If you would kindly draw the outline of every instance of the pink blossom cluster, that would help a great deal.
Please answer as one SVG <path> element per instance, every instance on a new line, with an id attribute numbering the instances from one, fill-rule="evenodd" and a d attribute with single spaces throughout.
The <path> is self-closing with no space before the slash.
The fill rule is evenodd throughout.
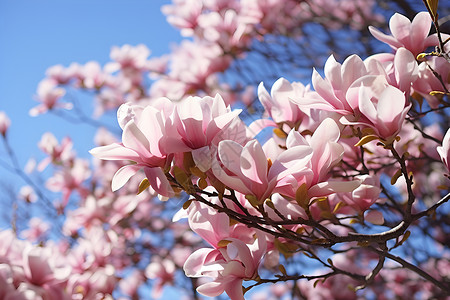
<path id="1" fill-rule="evenodd" d="M 290 83 L 283 78 L 274 83 L 270 95 L 262 84 L 258 87 L 258 95 L 270 119 L 255 120 L 248 128 L 239 118 L 240 110 L 232 110 L 220 96 L 189 97 L 177 103 L 163 97 L 146 106 L 123 104 L 118 111 L 118 120 L 123 132 L 121 142 L 92 149 L 91 154 L 103 160 L 128 160 L 132 162 L 119 169 L 112 180 L 112 190 L 118 190 L 142 168 L 145 176 L 139 188 L 149 186 L 164 199 L 177 195 L 183 190 L 192 196 L 208 188 L 225 198 L 231 190 L 237 202 L 208 200 L 220 207 L 230 208 L 239 214 L 249 213 L 253 216 L 268 216 L 277 221 L 313 218 L 325 226 L 333 227 L 329 220 L 335 216 L 360 216 L 375 224 L 384 224 L 383 214 L 370 208 L 380 199 L 380 173 L 373 172 L 363 175 L 352 175 L 343 180 L 342 174 L 351 174 L 352 169 L 345 169 L 345 163 L 357 170 L 361 167 L 360 150 L 354 144 L 363 146 L 390 161 L 389 151 L 399 140 L 408 139 L 406 117 L 412 105 L 410 95 L 416 92 L 414 83 L 421 78 L 421 69 L 416 59 L 417 52 L 425 51 L 428 45 L 403 42 L 393 54 L 379 54 L 364 60 L 353 54 L 340 65 L 331 55 L 325 65 L 323 78 L 314 70 L 312 80 L 314 91 L 299 83 Z M 189 226 L 214 248 L 201 248 L 190 256 L 183 267 L 187 275 L 193 277 L 210 277 L 214 280 L 199 286 L 197 290 L 206 296 L 216 296 L 225 291 L 232 299 L 243 299 L 241 287 L 243 280 L 258 280 L 258 269 L 268 249 L 280 250 L 273 236 L 263 234 L 258 231 L 252 234 L 255 238 L 246 241 L 235 237 L 234 228 L 228 217 L 196 202 L 196 196 L 188 207 Z M 420 28 L 423 33 L 427 32 L 432 22 L 426 13 L 420 13 L 408 28 L 400 15 L 394 15 L 389 26 L 397 37 L 411 35 L 410 30 Z M 275 127 L 275 135 L 263 144 L 253 137 L 264 127 Z M 192 14 L 184 16 L 186 28 L 198 22 Z M 391 38 L 372 29 L 376 37 L 391 42 Z M 446 141 L 438 151 L 444 161 L 447 147 Z M 309 230 L 303 225 L 296 225 L 289 230 Z M 383 148 L 372 145 L 375 139 L 380 141 Z M 384 172 L 391 173 L 389 167 L 381 167 Z M 428 151 L 436 151 L 437 144 Z M 427 34 L 416 38 L 427 39 Z"/>
<path id="2" fill-rule="evenodd" d="M 11 230 L 7 230 L 0 233 L 2 241 L 0 249 L 0 298 L 5 299 L 97 299 L 102 296 L 112 300 L 111 295 L 117 280 L 115 276 L 115 266 L 103 260 L 113 253 L 111 237 L 106 237 L 98 232 L 92 232 L 84 238 L 80 240 L 78 245 L 72 249 L 68 249 L 68 245 L 63 243 L 57 244 L 49 243 L 45 246 L 34 245 L 30 241 L 17 239 Z"/>
<path id="3" fill-rule="evenodd" d="M 144 45 L 141 44 L 134 47 L 129 45 L 125 45 L 121 47 L 112 47 L 110 55 L 112 61 L 102 67 L 98 62 L 91 61 L 83 65 L 76 63 L 72 63 L 68 68 L 61 65 L 56 65 L 49 68 L 46 73 L 47 77 L 40 82 L 37 91 L 36 99 L 41 104 L 29 111 L 32 116 L 44 113 L 55 108 L 72 109 L 72 103 L 63 103 L 60 101 L 65 94 L 68 88 L 97 92 L 96 98 L 97 104 L 97 111 L 93 112 L 97 115 L 101 115 L 104 111 L 116 108 L 123 103 L 123 99 L 136 102 L 146 98 L 147 94 L 142 88 L 145 76 L 148 72 L 163 73 L 165 69 L 163 58 L 157 59 L 147 59 L 151 51 Z"/>
<path id="4" fill-rule="evenodd" d="M 245 110 L 230 106 L 238 101 L 249 104 L 255 90 L 251 86 L 237 92 L 221 80 L 219 74 L 228 70 L 251 49 L 253 43 L 275 34 L 301 39 L 303 24 L 316 22 L 333 31 L 347 26 L 358 29 L 383 20 L 372 11 L 376 1 L 275 1 L 177 0 L 162 9 L 170 23 L 191 39 L 183 41 L 171 56 L 149 58 L 150 51 L 145 45 L 113 47 L 110 54 L 111 61 L 102 67 L 96 62 L 51 67 L 37 89 L 38 106 L 29 111 L 33 115 L 60 109 L 71 109 L 73 105 L 62 101 L 68 89 L 94 92 L 98 117 L 108 110 L 117 109 L 117 120 L 122 132 L 119 140 L 104 128 L 99 129 L 91 154 L 96 158 L 92 163 L 78 156 L 69 137 L 58 141 L 52 133 L 45 133 L 38 145 L 45 157 L 36 167 L 37 173 L 52 172 L 45 182 L 46 189 L 57 194 L 60 199 L 50 200 L 39 191 L 39 185 L 23 187 L 19 197 L 27 208 L 37 203 L 55 206 L 55 223 L 61 220 L 60 242 L 49 241 L 57 226 L 44 218 L 31 218 L 22 232 L 0 231 L 0 268 L 0 299 L 112 299 L 113 291 L 127 299 L 138 299 L 140 286 L 151 285 L 153 298 L 161 297 L 166 286 L 179 286 L 178 277 L 182 272 L 191 279 L 193 290 L 212 298 L 226 293 L 230 299 L 242 299 L 253 285 L 280 281 L 262 296 L 254 293 L 254 299 L 280 299 L 293 292 L 309 299 L 356 299 L 360 282 L 372 284 L 362 295 L 377 294 L 383 299 L 408 297 L 408 293 L 431 298 L 438 294 L 435 287 L 394 264 L 384 263 L 387 248 L 395 249 L 408 239 L 406 228 L 424 216 L 437 213 L 436 195 L 447 188 L 450 170 L 450 129 L 436 123 L 418 123 L 422 116 L 448 107 L 450 63 L 447 57 L 425 53 L 439 42 L 437 35 L 428 35 L 432 24 L 429 13 L 421 12 L 411 21 L 397 13 L 389 21 L 390 35 L 370 27 L 371 35 L 392 47 L 393 53 L 378 53 L 364 59 L 355 54 L 340 62 L 331 54 L 321 72 L 314 68 L 310 85 L 278 78 L 268 91 L 262 82 L 257 88 L 257 99 L 265 111 L 260 115 L 254 113 L 251 123 L 243 115 Z M 444 278 L 449 265 L 441 260 L 431 260 L 420 265 L 429 276 Z M 326 267 L 301 277 L 289 276 L 303 266 L 302 254 Z M 393 238 L 377 237 L 376 244 L 362 238 L 367 231 L 383 230 L 388 234 L 403 231 Z M 0 111 L 0 133 L 6 142 L 11 120 Z M 436 227 L 429 233 L 441 244 L 445 244 L 445 229 Z M 372 279 L 373 265 L 385 265 Z M 154 81 L 146 88 L 147 75 Z M 391 187 L 386 188 L 386 178 L 391 179 Z M 403 201 L 395 200 L 393 189 Z M 292 278 L 296 283 L 281 284 Z M 432 109 L 422 113 L 422 106 Z"/>
<path id="5" fill-rule="evenodd" d="M 204 1 L 178 0 L 172 4 L 163 6 L 162 10 L 170 24 L 181 30 L 181 34 L 185 37 L 192 37 L 193 41 L 185 40 L 175 52 L 170 62 L 170 68 L 166 76 L 159 78 L 151 88 L 151 96 L 157 97 L 164 96 L 174 100 L 181 100 L 185 95 L 198 94 L 212 95 L 219 90 L 228 103 L 233 103 L 236 97 L 246 97 L 236 94 L 227 86 L 218 82 L 217 73 L 227 71 L 235 58 L 244 57 L 251 48 L 253 41 L 264 40 L 265 35 L 277 34 L 294 38 L 299 38 L 303 35 L 300 29 L 303 24 L 316 22 L 333 29 L 338 29 L 347 23 L 356 28 L 362 28 L 368 24 L 383 20 L 381 16 L 373 13 L 371 9 L 375 3 L 371 1 L 327 1 L 326 6 L 320 1 L 311 1 L 300 3 L 296 1 Z M 232 94 L 228 98 L 222 93 L 228 93 Z M 343 13 L 336 18 L 336 11 Z"/>
<path id="6" fill-rule="evenodd" d="M 321 0 L 309 1 L 298 4 L 297 1 L 191 1 L 181 0 L 162 7 L 162 11 L 167 17 L 168 22 L 180 30 L 183 37 L 194 39 L 186 39 L 175 49 L 171 55 L 149 58 L 151 52 L 145 45 L 113 47 L 110 53 L 111 61 L 102 67 L 99 63 L 91 61 L 83 65 L 74 63 L 67 67 L 56 65 L 47 70 L 47 77 L 39 83 L 36 99 L 40 104 L 29 111 L 34 116 L 56 109 L 73 109 L 73 103 L 62 102 L 68 88 L 94 92 L 97 103 L 95 113 L 98 117 L 105 111 L 115 109 L 125 102 L 146 103 L 155 98 L 167 97 L 174 101 L 180 100 L 189 95 L 212 95 L 220 91 L 228 103 L 234 103 L 237 98 L 246 97 L 251 90 L 236 91 L 219 80 L 219 74 L 228 70 L 236 58 L 245 56 L 254 41 L 263 40 L 265 35 L 275 34 L 297 38 L 302 37 L 301 26 L 307 23 L 319 23 L 336 31 L 346 25 L 359 29 L 371 24 L 383 21 L 381 15 L 375 14 L 371 8 L 375 5 L 375 1 L 353 1 L 341 0 L 327 1 L 326 6 Z M 153 80 L 149 89 L 143 87 L 148 75 Z"/>

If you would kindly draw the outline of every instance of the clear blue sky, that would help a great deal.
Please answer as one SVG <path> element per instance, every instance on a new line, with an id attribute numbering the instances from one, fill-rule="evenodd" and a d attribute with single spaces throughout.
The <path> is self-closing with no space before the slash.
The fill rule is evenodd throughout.
<path id="1" fill-rule="evenodd" d="M 103 64 L 109 60 L 109 53 L 112 46 L 128 44 L 135 45 L 143 43 L 152 51 L 152 55 L 158 56 L 169 52 L 172 44 L 180 42 L 180 34 L 167 23 L 165 17 L 160 10 L 161 5 L 171 2 L 167 0 L 15 0 L 0 0 L 0 109 L 8 114 L 12 122 L 9 137 L 21 163 L 25 164 L 30 155 L 39 157 L 40 151 L 36 145 L 44 132 L 51 131 L 60 139 L 67 135 L 72 135 L 78 153 L 82 156 L 88 157 L 87 151 L 92 147 L 92 129 L 85 125 L 71 125 L 52 115 L 43 115 L 33 118 L 28 115 L 29 109 L 38 104 L 33 98 L 39 81 L 44 78 L 46 69 L 56 64 L 67 66 L 72 62 L 85 63 L 93 59 Z M 0 157 L 4 155 L 3 145 L 0 145 Z M 0 167 L 0 176 L 5 180 L 4 173 Z M 19 187 L 24 183 L 18 183 Z"/>

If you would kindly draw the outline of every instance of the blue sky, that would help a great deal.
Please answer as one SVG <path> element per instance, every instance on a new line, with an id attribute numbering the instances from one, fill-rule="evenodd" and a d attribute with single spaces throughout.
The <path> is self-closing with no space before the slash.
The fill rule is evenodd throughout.
<path id="1" fill-rule="evenodd" d="M 38 103 L 33 98 L 39 81 L 44 78 L 46 69 L 52 65 L 59 64 L 66 66 L 73 62 L 84 63 L 94 60 L 103 64 L 109 60 L 109 53 L 112 46 L 128 44 L 135 45 L 143 43 L 152 51 L 152 55 L 158 56 L 169 52 L 173 44 L 179 42 L 181 38 L 178 31 L 171 27 L 160 10 L 161 5 L 171 2 L 167 0 L 97 0 L 93 1 L 81 0 L 1 0 L 0 5 L 0 111 L 6 111 L 12 122 L 8 136 L 21 164 L 24 165 L 30 156 L 42 157 L 37 144 L 44 132 L 51 131 L 60 139 L 67 135 L 72 136 L 76 149 L 80 156 L 88 157 L 87 151 L 92 147 L 93 129 L 86 125 L 73 125 L 49 114 L 31 118 L 27 111 Z M 0 178 L 6 179 L 4 170 L 0 168 Z M 0 157 L 4 157 L 4 150 L 0 142 Z M 17 183 L 20 187 L 24 183 Z"/>

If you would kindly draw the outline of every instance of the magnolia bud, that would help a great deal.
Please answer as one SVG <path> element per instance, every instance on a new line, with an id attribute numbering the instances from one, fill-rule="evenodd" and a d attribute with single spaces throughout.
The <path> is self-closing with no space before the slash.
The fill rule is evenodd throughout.
<path id="1" fill-rule="evenodd" d="M 0 112 L 0 134 L 2 134 L 5 138 L 6 134 L 6 133 L 10 125 L 10 120 L 5 112 L 1 111 Z"/>

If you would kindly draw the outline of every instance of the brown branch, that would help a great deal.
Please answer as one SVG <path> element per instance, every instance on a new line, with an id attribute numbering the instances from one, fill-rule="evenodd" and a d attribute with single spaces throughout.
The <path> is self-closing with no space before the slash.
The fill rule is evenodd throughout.
<path id="1" fill-rule="evenodd" d="M 439 201 L 429 208 L 419 213 L 415 214 L 412 215 L 412 219 L 415 220 L 416 220 L 422 217 L 427 216 L 434 212 L 438 207 L 447 202 L 450 200 L 450 193 L 449 193 L 441 199 Z"/>
<path id="2" fill-rule="evenodd" d="M 391 254 L 386 251 L 385 251 L 369 246 L 368 249 L 379 254 L 379 255 L 383 255 L 388 258 L 398 263 L 404 267 L 414 272 L 419 275 L 423 278 L 432 283 L 439 288 L 445 293 L 450 296 L 450 286 L 447 282 L 442 282 L 438 280 L 423 270 L 416 266 L 408 262 L 402 258 L 398 256 Z"/>

